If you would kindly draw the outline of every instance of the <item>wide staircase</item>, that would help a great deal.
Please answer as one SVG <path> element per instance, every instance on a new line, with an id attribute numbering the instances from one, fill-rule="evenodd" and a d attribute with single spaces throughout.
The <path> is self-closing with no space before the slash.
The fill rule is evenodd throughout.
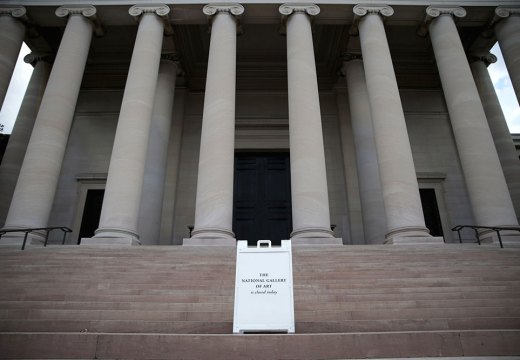
<path id="1" fill-rule="evenodd" d="M 222 247 L 155 247 L 95 248 L 72 246 L 31 247 L 23 251 L 8 247 L 0 248 L 0 359 L 315 359 L 442 357 L 480 356 L 487 357 L 520 355 L 520 248 L 479 247 L 474 245 L 412 246 L 382 246 L 293 246 L 293 258 L 296 334 L 232 334 L 236 248 Z"/>

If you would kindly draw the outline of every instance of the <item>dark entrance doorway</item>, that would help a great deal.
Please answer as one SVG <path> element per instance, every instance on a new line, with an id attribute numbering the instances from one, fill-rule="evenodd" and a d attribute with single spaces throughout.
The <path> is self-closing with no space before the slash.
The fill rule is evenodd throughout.
<path id="1" fill-rule="evenodd" d="M 235 159 L 233 229 L 238 240 L 248 240 L 249 245 L 256 245 L 257 240 L 271 240 L 273 245 L 280 245 L 282 239 L 289 239 L 292 228 L 290 179 L 290 165 L 288 153 L 236 153 Z"/>
<path id="2" fill-rule="evenodd" d="M 105 189 L 89 189 L 87 192 L 81 224 L 79 233 L 78 238 L 78 244 L 82 238 L 89 238 L 94 236 L 94 231 L 98 228 L 99 224 L 101 211 Z"/>
<path id="3" fill-rule="evenodd" d="M 430 234 L 433 236 L 443 236 L 442 224 L 441 221 L 437 201 L 435 191 L 435 189 L 431 188 L 422 188 L 424 189 L 419 189 L 420 195 L 426 227 L 430 230 Z"/>

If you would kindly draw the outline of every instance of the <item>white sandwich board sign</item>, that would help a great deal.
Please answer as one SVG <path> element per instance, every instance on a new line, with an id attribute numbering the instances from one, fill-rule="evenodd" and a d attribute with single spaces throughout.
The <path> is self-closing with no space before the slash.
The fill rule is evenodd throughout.
<path id="1" fill-rule="evenodd" d="M 247 241 L 237 241 L 237 255 L 235 289 L 233 333 L 262 332 L 280 332 L 295 333 L 292 264 L 291 240 L 282 240 L 281 247 L 271 247 L 271 242 L 267 240 L 260 240 L 255 247 L 247 247 Z"/>

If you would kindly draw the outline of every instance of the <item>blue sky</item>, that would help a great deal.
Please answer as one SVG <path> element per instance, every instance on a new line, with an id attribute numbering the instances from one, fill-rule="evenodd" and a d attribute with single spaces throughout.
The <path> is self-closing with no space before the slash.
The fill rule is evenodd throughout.
<path id="1" fill-rule="evenodd" d="M 516 97 L 501 53 L 497 43 L 491 51 L 498 59 L 497 63 L 490 65 L 488 69 L 493 82 L 511 133 L 520 133 L 520 108 Z M 2 133 L 11 133 L 20 105 L 32 72 L 32 66 L 23 62 L 23 57 L 31 51 L 24 44 L 21 51 L 5 101 L 0 113 L 0 124 L 6 125 Z"/>
<path id="2" fill-rule="evenodd" d="M 21 50 L 3 105 L 0 114 L 0 124 L 4 124 L 5 128 L 2 132 L 7 134 L 11 133 L 22 100 L 33 70 L 32 66 L 23 62 L 23 57 L 31 52 L 24 42 Z"/>
<path id="3" fill-rule="evenodd" d="M 498 61 L 494 64 L 491 64 L 488 68 L 491 77 L 505 117 L 511 133 L 520 133 L 520 108 L 510 79 L 498 43 L 491 49 L 491 53 L 497 56 Z"/>

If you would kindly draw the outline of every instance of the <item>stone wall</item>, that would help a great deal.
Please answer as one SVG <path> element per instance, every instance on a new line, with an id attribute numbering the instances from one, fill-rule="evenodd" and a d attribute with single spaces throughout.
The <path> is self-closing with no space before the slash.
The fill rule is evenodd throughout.
<path id="1" fill-rule="evenodd" d="M 102 187 L 108 170 L 110 156 L 123 90 L 110 90 L 88 89 L 81 92 L 65 157 L 51 218 L 49 225 L 67 225 L 78 231 L 82 203 L 87 188 Z M 446 229 L 460 223 L 472 223 L 472 215 L 446 108 L 441 91 L 405 89 L 401 93 L 416 169 L 421 187 L 435 187 L 441 201 L 440 208 Z M 322 117 L 331 218 L 331 223 L 336 225 L 335 235 L 342 238 L 345 244 L 364 244 L 360 214 L 356 206 L 359 202 L 355 169 L 345 172 L 352 155 L 344 152 L 355 151 L 348 139 L 342 139 L 350 129 L 349 119 L 345 119 L 347 129 L 340 129 L 338 109 L 347 106 L 347 98 L 332 91 L 321 91 L 320 100 Z M 235 148 L 239 151 L 288 151 L 289 145 L 287 93 L 279 91 L 274 92 L 249 90 L 237 92 L 236 127 Z M 168 204 L 174 211 L 173 219 L 163 218 L 161 244 L 181 244 L 183 238 L 188 237 L 188 226 L 194 223 L 195 201 L 200 135 L 204 97 L 204 93 L 186 91 L 186 95 L 178 178 L 166 180 L 177 183 L 176 199 L 175 204 Z M 163 222 L 173 221 L 173 227 Z M 344 108 L 342 116 L 349 117 Z M 174 199 L 164 199 L 168 203 Z"/>

